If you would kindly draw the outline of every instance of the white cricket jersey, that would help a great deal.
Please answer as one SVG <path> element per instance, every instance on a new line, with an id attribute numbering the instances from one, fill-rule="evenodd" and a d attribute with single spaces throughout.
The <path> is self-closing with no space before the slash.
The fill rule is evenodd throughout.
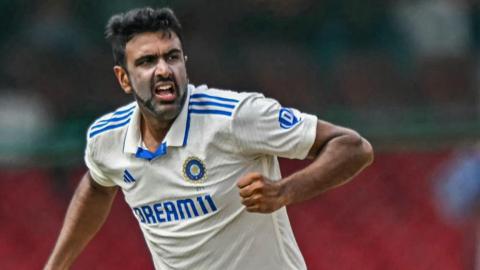
<path id="1" fill-rule="evenodd" d="M 199 269 L 204 270 L 257 269 L 306 269 L 305 263 L 294 238 L 285 207 L 270 214 L 248 213 L 242 203 L 236 183 L 239 178 L 249 172 L 258 172 L 273 180 L 279 180 L 281 176 L 277 157 L 304 159 L 315 141 L 317 117 L 289 108 L 284 108 L 276 101 L 257 93 L 241 93 L 188 85 L 186 104 L 168 132 L 164 140 L 155 153 L 145 150 L 140 131 L 140 111 L 135 102 L 120 108 L 94 122 L 88 131 L 85 161 L 94 180 L 103 186 L 119 186 L 138 221 L 153 259 L 155 269 Z"/>

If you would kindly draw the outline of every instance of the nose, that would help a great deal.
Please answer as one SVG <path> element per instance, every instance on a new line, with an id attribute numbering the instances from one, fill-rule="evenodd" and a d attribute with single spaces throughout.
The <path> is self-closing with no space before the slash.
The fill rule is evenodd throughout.
<path id="1" fill-rule="evenodd" d="M 169 78 L 171 74 L 171 72 L 170 68 L 167 63 L 163 59 L 159 59 L 155 71 L 155 76 L 158 76 L 164 78 Z"/>

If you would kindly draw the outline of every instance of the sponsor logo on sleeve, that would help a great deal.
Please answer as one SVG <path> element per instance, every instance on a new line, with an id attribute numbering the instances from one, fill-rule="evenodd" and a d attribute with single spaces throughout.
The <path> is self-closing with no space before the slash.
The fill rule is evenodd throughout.
<path id="1" fill-rule="evenodd" d="M 279 112 L 279 123 L 281 128 L 285 129 L 289 129 L 293 127 L 298 124 L 301 120 L 301 118 L 300 117 L 296 115 L 296 111 L 294 109 L 290 108 L 281 108 Z"/>

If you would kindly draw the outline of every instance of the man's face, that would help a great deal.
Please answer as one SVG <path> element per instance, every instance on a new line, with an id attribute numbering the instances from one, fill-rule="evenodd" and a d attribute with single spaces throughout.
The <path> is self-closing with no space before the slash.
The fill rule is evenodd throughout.
<path id="1" fill-rule="evenodd" d="M 116 68 L 115 71 L 125 92 L 129 93 L 133 93 L 143 112 L 147 113 L 161 121 L 171 121 L 179 114 L 183 106 L 188 82 L 186 71 L 185 60 L 180 40 L 174 32 L 170 34 L 163 32 L 147 32 L 135 35 L 132 39 L 127 42 L 125 50 L 126 73 L 122 77 L 127 79 L 127 83 L 122 83 Z"/>

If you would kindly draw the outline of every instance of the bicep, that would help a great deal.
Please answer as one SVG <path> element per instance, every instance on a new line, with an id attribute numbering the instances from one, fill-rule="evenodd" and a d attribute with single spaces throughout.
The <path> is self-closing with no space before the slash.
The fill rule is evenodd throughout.
<path id="1" fill-rule="evenodd" d="M 328 142 L 335 138 L 346 135 L 350 135 L 359 136 L 356 132 L 350 129 L 333 124 L 326 121 L 318 120 L 316 128 L 316 134 L 314 142 L 307 156 L 308 159 L 312 159 L 316 158 Z"/>

